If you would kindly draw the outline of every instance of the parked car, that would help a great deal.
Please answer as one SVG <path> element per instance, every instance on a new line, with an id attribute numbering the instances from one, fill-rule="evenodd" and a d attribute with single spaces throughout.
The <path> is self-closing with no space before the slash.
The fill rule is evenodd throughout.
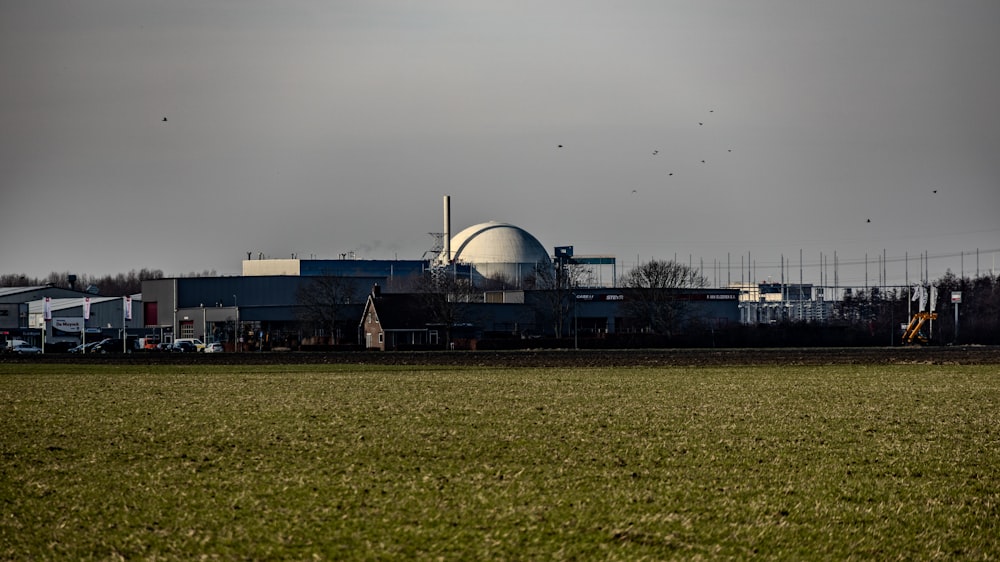
<path id="1" fill-rule="evenodd" d="M 57 342 L 45 343 L 45 353 L 65 353 L 70 351 L 74 346 L 73 342 L 65 341 L 61 341 Z"/>
<path id="2" fill-rule="evenodd" d="M 214 342 L 206 345 L 205 349 L 202 351 L 205 353 L 219 353 L 224 351 L 223 345 L 218 342 Z"/>
<path id="3" fill-rule="evenodd" d="M 85 344 L 81 344 L 74 347 L 69 350 L 70 353 L 88 353 L 92 352 L 93 348 L 101 343 L 102 343 L 103 339 L 99 341 L 89 342 Z"/>
<path id="4" fill-rule="evenodd" d="M 180 352 L 193 353 L 198 351 L 195 345 L 189 341 L 175 341 L 169 351 L 176 352 Z"/>
<path id="5" fill-rule="evenodd" d="M 176 343 L 181 342 L 186 342 L 190 343 L 194 345 L 196 351 L 201 351 L 205 348 L 205 344 L 200 339 L 196 338 L 179 338 L 173 341 Z"/>
<path id="6" fill-rule="evenodd" d="M 26 343 L 22 343 L 12 347 L 12 352 L 18 354 L 38 354 L 42 353 L 41 348 Z"/>
<path id="7" fill-rule="evenodd" d="M 24 340 L 18 339 L 10 339 L 12 340 L 7 340 L 4 344 L 2 351 L 7 352 L 13 352 L 14 348 L 18 346 L 23 345 L 29 343 Z"/>
<path id="8" fill-rule="evenodd" d="M 119 337 L 114 339 L 105 339 L 100 342 L 89 351 L 95 353 L 119 353 L 123 351 L 123 342 Z"/>

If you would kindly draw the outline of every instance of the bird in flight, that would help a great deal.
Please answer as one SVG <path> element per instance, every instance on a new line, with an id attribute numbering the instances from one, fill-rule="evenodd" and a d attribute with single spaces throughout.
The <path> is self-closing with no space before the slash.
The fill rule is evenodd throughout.
<path id="1" fill-rule="evenodd" d="M 867 223 L 871 223 L 871 219 L 869 219 L 871 218 L 867 219 Z"/>
<path id="2" fill-rule="evenodd" d="M 557 145 L 557 148 L 563 148 L 563 146 L 564 145 L 561 144 Z"/>
<path id="3" fill-rule="evenodd" d="M 655 150 L 651 153 L 654 155 L 658 155 L 659 151 L 657 150 Z"/>
<path id="4" fill-rule="evenodd" d="M 933 193 L 937 194 L 935 193 L 938 193 L 938 191 L 939 190 L 935 189 L 934 188 Z"/>
<path id="5" fill-rule="evenodd" d="M 169 120 L 165 117 L 163 117 L 162 120 L 162 122 L 166 122 Z"/>

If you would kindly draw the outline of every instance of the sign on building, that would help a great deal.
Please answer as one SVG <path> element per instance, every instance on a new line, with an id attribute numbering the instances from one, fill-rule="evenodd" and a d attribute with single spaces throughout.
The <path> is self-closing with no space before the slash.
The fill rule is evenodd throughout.
<path id="1" fill-rule="evenodd" d="M 83 318 L 61 317 L 55 317 L 52 321 L 53 334 L 57 331 L 65 333 L 72 333 L 77 334 L 83 331 L 84 322 Z"/>

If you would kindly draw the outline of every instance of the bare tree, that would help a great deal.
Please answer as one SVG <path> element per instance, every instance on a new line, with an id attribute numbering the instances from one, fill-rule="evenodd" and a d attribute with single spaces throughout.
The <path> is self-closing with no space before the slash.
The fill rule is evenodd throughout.
<path id="1" fill-rule="evenodd" d="M 467 279 L 458 279 L 446 273 L 437 276 L 429 269 L 419 278 L 415 279 L 412 286 L 420 301 L 420 305 L 426 312 L 431 322 L 443 326 L 445 333 L 445 343 L 450 342 L 452 328 L 457 324 L 468 321 L 469 304 L 481 300 L 479 294 Z"/>
<path id="2" fill-rule="evenodd" d="M 5 287 L 24 287 L 42 284 L 35 279 L 30 278 L 23 274 L 2 274 L 0 277 L 0 286 Z"/>
<path id="3" fill-rule="evenodd" d="M 540 301 L 546 315 L 551 317 L 555 336 L 560 339 L 563 335 L 566 321 L 573 309 L 574 301 L 574 290 L 587 284 L 593 277 L 593 271 L 585 266 L 567 261 L 561 267 L 557 264 L 537 264 L 527 278 L 525 283 L 527 288 L 539 291 Z"/>
<path id="4" fill-rule="evenodd" d="M 640 264 L 625 274 L 621 280 L 621 286 L 632 290 L 623 306 L 632 318 L 655 333 L 669 336 L 678 329 L 688 315 L 687 302 L 678 298 L 677 289 L 703 288 L 708 286 L 708 280 L 695 269 L 675 261 L 652 260 L 644 264 Z"/>
<path id="5" fill-rule="evenodd" d="M 483 279 L 480 289 L 487 291 L 497 291 L 506 290 L 517 286 L 516 280 L 511 276 L 502 272 L 497 272 Z"/>
<path id="6" fill-rule="evenodd" d="M 332 344 L 338 344 L 341 337 L 338 333 L 338 325 L 343 323 L 341 316 L 344 306 L 351 303 L 356 298 L 357 290 L 357 285 L 354 279 L 346 277 L 333 275 L 323 275 L 312 278 L 307 282 L 300 285 L 296 291 L 296 300 L 298 304 L 298 316 L 300 321 L 317 336 L 325 338 Z"/>

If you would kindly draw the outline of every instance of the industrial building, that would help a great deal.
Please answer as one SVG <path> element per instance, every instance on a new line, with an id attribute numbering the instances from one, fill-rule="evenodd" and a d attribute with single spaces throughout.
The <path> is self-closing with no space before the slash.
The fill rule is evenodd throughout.
<path id="1" fill-rule="evenodd" d="M 230 350 L 253 348 L 296 346 L 319 339 L 328 344 L 356 343 L 356 325 L 367 294 L 375 283 L 401 288 L 412 281 L 427 266 L 426 262 L 397 260 L 264 260 L 244 261 L 244 271 L 252 273 L 244 276 L 170 278 L 143 281 L 143 313 L 147 328 L 155 330 L 167 341 L 178 338 L 199 338 L 205 341 L 221 341 Z M 309 333 L 305 328 L 309 293 L 322 290 L 320 283 L 329 279 L 339 279 L 337 302 L 331 304 L 338 317 L 334 323 L 339 333 Z"/>
<path id="2" fill-rule="evenodd" d="M 0 289 L 0 344 L 9 339 L 21 339 L 38 347 L 51 347 L 55 344 L 78 344 L 88 340 L 94 341 L 105 338 L 122 338 L 123 333 L 134 336 L 145 334 L 140 294 L 127 297 L 104 297 L 89 292 L 45 286 L 37 287 L 16 287 Z"/>
<path id="3" fill-rule="evenodd" d="M 20 339 L 40 347 L 42 331 L 37 324 L 29 323 L 29 312 L 30 302 L 39 301 L 45 298 L 69 298 L 83 296 L 82 292 L 73 290 L 46 286 L 32 286 L 30 287 L 6 287 L 0 288 L 0 349 L 7 340 Z"/>
<path id="4" fill-rule="evenodd" d="M 824 288 L 808 284 L 782 283 L 765 283 L 739 284 L 733 283 L 728 288 L 739 290 L 740 294 L 740 321 L 744 324 L 770 324 L 789 321 L 800 322 L 827 322 L 832 318 L 835 301 L 824 299 Z"/>
<path id="5" fill-rule="evenodd" d="M 648 329 L 640 319 L 629 318 L 628 304 L 637 298 L 634 290 L 622 290 L 611 286 L 570 284 L 552 273 L 565 265 L 572 252 L 570 245 L 556 248 L 552 257 L 543 244 L 526 230 L 510 223 L 494 221 L 472 225 L 451 236 L 450 197 L 444 196 L 444 228 L 439 246 L 418 260 L 362 260 L 343 253 L 339 259 L 272 259 L 248 254 L 240 276 L 164 278 L 143 281 L 141 295 L 135 295 L 133 311 L 126 319 L 124 298 L 91 296 L 92 320 L 80 323 L 83 293 L 59 289 L 25 292 L 9 297 L 8 305 L 0 292 L 0 313 L 18 316 L 17 333 L 41 336 L 41 326 L 47 328 L 46 337 L 65 337 L 74 330 L 100 330 L 103 336 L 150 335 L 166 343 L 179 338 L 198 338 L 207 342 L 222 342 L 228 350 L 300 348 L 316 345 L 350 345 L 384 349 L 405 346 L 441 346 L 492 338 L 597 337 Z M 739 323 L 738 290 L 728 289 L 676 290 L 676 298 L 691 303 L 701 324 L 717 326 Z M 43 296 L 59 299 L 48 309 L 60 327 L 40 321 Z M 612 256 L 593 256 L 572 263 L 597 267 L 616 264 Z M 447 314 L 428 305 L 428 294 L 444 299 Z M 386 327 L 367 323 L 368 311 L 386 320 Z M 448 295 L 428 288 L 428 283 L 439 289 L 441 279 L 450 280 Z M 538 283 L 539 276 L 548 278 L 548 285 Z M 406 325 L 388 326 L 398 321 Z"/>
<path id="6" fill-rule="evenodd" d="M 233 349 L 293 348 L 311 344 L 358 345 L 375 348 L 446 345 L 445 334 L 462 331 L 462 341 L 493 337 L 563 336 L 580 333 L 594 336 L 641 328 L 622 311 L 630 297 L 627 291 L 604 287 L 575 287 L 572 293 L 553 287 L 527 287 L 529 280 L 553 268 L 553 260 L 540 241 L 524 229 L 513 224 L 494 221 L 472 225 L 452 236 L 450 196 L 444 196 L 442 241 L 425 260 L 361 260 L 342 255 L 340 259 L 269 259 L 248 254 L 239 277 L 186 278 L 150 280 L 143 283 L 143 310 L 146 326 L 163 334 L 165 339 L 197 337 L 207 341 L 221 341 Z M 684 292 L 683 299 L 701 301 L 698 314 L 714 325 L 738 322 L 737 290 L 717 289 Z M 451 294 L 447 314 L 427 304 L 426 282 L 437 277 L 461 282 L 462 294 Z M 367 323 L 369 312 L 377 312 L 387 323 Z M 606 256 L 579 263 L 613 264 Z M 325 316 L 322 323 L 316 322 L 314 316 Z"/>

